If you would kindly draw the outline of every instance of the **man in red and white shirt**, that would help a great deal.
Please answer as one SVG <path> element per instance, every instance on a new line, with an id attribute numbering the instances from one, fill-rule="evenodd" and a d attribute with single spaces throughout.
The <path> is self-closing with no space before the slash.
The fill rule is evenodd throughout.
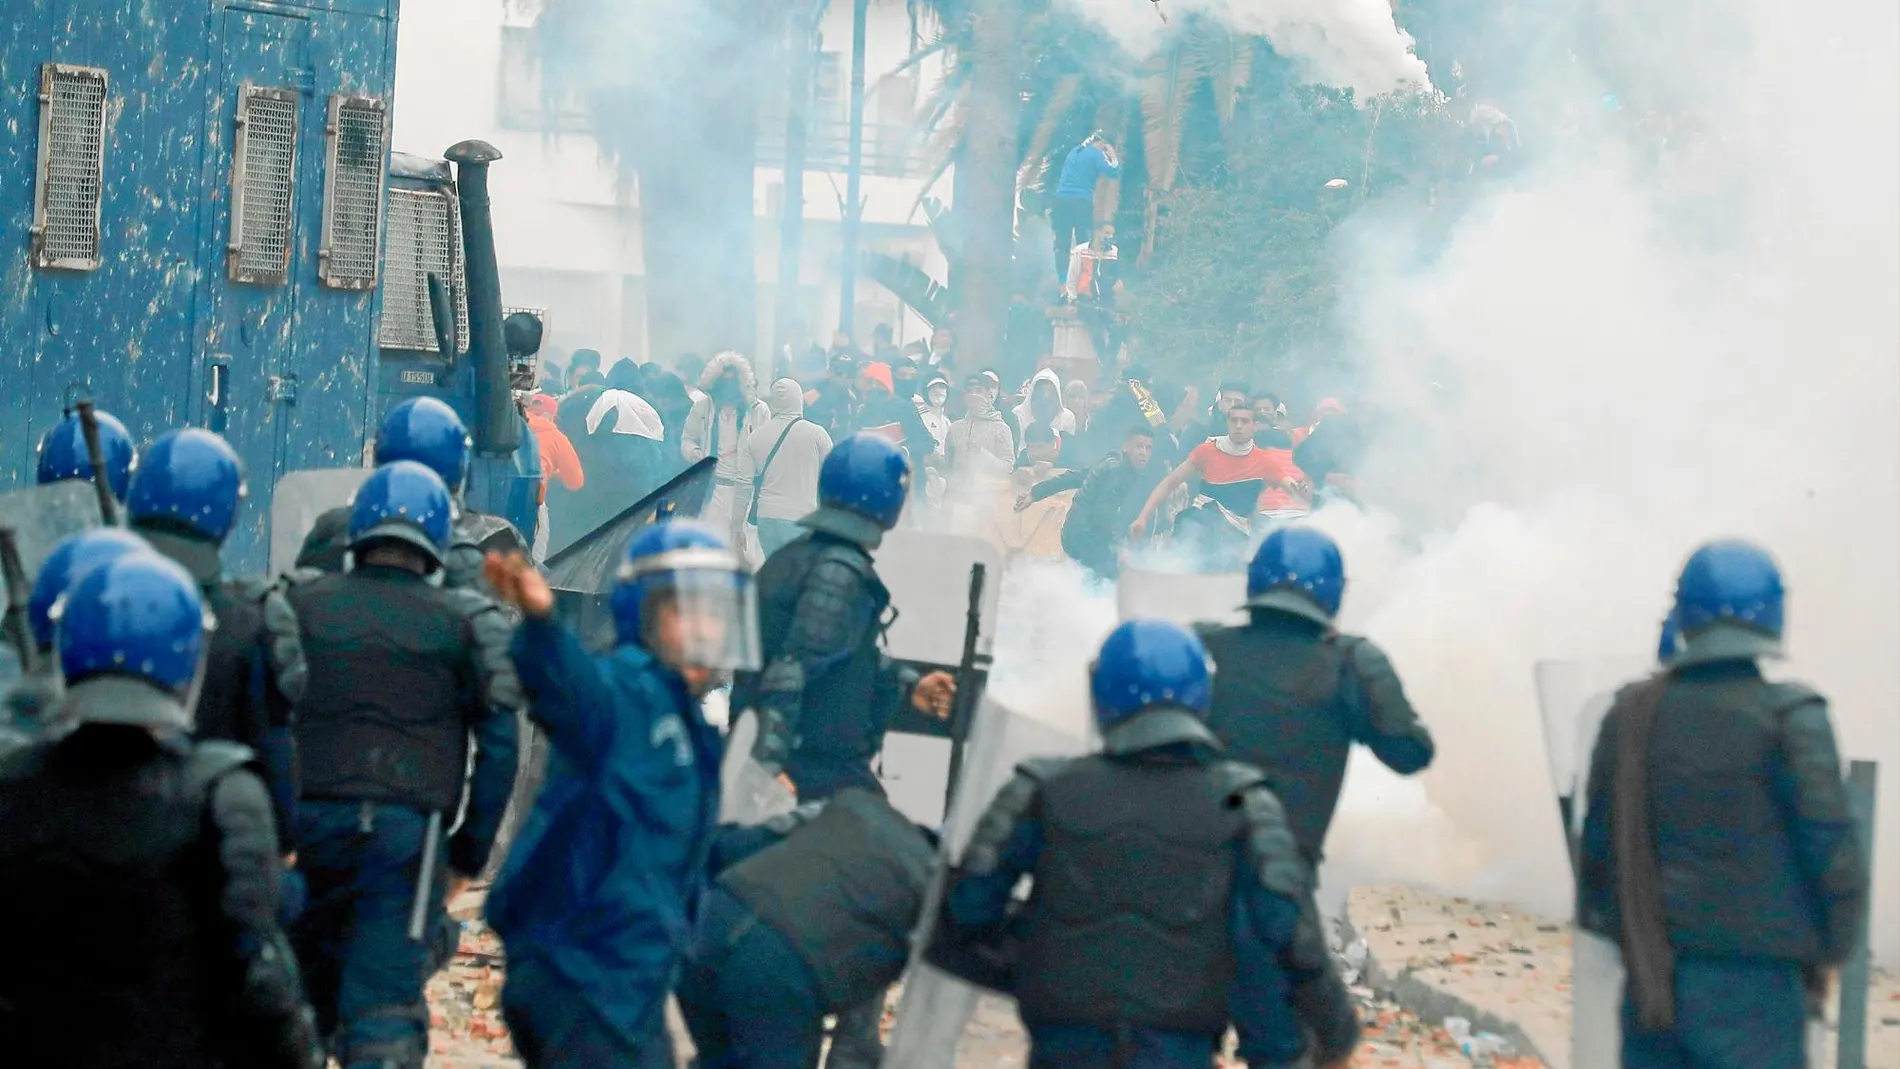
<path id="1" fill-rule="evenodd" d="M 1302 498 L 1308 489 L 1289 457 L 1281 456 L 1279 450 L 1262 449 L 1255 444 L 1255 410 L 1239 404 L 1227 412 L 1227 435 L 1204 442 L 1154 488 L 1129 530 L 1130 538 L 1141 538 L 1156 508 L 1178 487 L 1197 474 L 1202 478 L 1202 492 L 1231 512 L 1248 517 L 1263 509 L 1263 500 L 1272 490 Z"/>

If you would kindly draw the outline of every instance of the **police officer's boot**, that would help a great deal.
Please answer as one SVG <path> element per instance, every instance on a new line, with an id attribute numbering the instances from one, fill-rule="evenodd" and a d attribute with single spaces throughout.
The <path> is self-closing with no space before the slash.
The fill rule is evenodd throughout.
<path id="1" fill-rule="evenodd" d="M 885 1053 L 881 1038 L 881 1024 L 886 994 L 880 991 L 870 999 L 837 1015 L 833 1029 L 831 1046 L 825 1062 L 826 1069 L 878 1069 Z"/>

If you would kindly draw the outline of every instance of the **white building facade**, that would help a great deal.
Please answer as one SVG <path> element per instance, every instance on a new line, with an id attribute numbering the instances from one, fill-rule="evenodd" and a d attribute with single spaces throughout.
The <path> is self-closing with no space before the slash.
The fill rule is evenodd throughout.
<path id="1" fill-rule="evenodd" d="M 435 158 L 456 141 L 475 138 L 492 142 L 505 157 L 490 173 L 504 305 L 548 310 L 544 357 L 560 364 L 576 348 L 596 348 L 608 363 L 622 357 L 670 363 L 676 354 L 650 352 L 647 334 L 646 280 L 636 188 L 623 188 L 578 114 L 545 107 L 533 57 L 533 15 L 504 0 L 404 0 L 400 25 L 392 148 Z M 925 162 L 913 119 L 943 70 L 934 60 L 888 78 L 918 44 L 903 0 L 872 0 L 868 23 L 861 247 L 907 259 L 942 280 L 943 260 L 917 203 L 924 192 Z M 821 26 L 822 44 L 806 161 L 799 308 L 812 340 L 826 345 L 840 320 L 841 221 L 845 199 L 853 5 L 833 0 Z M 759 336 L 753 358 L 763 367 L 774 323 L 783 189 L 784 112 L 781 99 L 761 110 L 754 187 L 754 213 Z M 900 345 L 928 333 L 928 328 L 883 287 L 861 276 L 856 282 L 854 340 L 867 349 L 875 325 L 890 324 Z M 929 193 L 948 203 L 950 180 L 946 173 Z"/>

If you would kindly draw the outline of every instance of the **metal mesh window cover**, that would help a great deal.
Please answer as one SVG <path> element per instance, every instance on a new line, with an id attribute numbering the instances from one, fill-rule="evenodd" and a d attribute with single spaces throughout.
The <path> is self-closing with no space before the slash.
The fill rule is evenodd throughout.
<path id="1" fill-rule="evenodd" d="M 388 198 L 386 251 L 383 276 L 383 298 L 378 340 L 383 348 L 438 353 L 428 297 L 427 276 L 433 272 L 448 282 L 455 313 L 455 348 L 458 353 L 466 349 L 468 326 L 458 205 L 450 192 L 391 189 Z"/>
<path id="2" fill-rule="evenodd" d="M 331 96 L 326 131 L 326 192 L 319 253 L 319 278 L 324 285 L 337 289 L 368 290 L 377 282 L 383 183 L 387 168 L 387 104 L 380 99 L 339 94 Z"/>
<path id="3" fill-rule="evenodd" d="M 90 270 L 99 266 L 107 73 L 104 69 L 49 63 L 41 67 L 39 143 L 31 244 L 33 262 L 39 267 Z"/>
<path id="4" fill-rule="evenodd" d="M 245 85 L 240 88 L 236 115 L 230 237 L 228 248 L 228 277 L 236 283 L 283 284 L 288 278 L 294 215 L 294 184 L 298 126 L 298 93 L 292 89 Z"/>

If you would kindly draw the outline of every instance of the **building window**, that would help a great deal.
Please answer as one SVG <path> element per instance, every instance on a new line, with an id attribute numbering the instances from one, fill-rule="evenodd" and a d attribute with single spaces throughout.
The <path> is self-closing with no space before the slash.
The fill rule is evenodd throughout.
<path id="1" fill-rule="evenodd" d="M 435 335 L 428 290 L 428 276 L 434 274 L 446 284 L 455 313 L 453 347 L 459 352 L 465 349 L 468 331 L 458 204 L 452 194 L 443 191 L 391 189 L 388 198 L 388 237 L 383 286 L 383 301 L 378 340 L 382 348 L 433 353 L 440 352 Z"/>
<path id="2" fill-rule="evenodd" d="M 558 101 L 550 101 L 544 92 L 541 60 L 533 26 L 506 26 L 502 28 L 498 90 L 498 122 L 505 129 L 544 132 L 588 132 L 590 128 L 585 101 L 577 90 L 568 92 Z"/>
<path id="3" fill-rule="evenodd" d="M 327 287 L 362 291 L 373 287 L 377 279 L 383 183 L 387 168 L 387 105 L 380 99 L 339 94 L 331 96 L 326 131 L 326 188 L 319 254 L 319 279 Z"/>

